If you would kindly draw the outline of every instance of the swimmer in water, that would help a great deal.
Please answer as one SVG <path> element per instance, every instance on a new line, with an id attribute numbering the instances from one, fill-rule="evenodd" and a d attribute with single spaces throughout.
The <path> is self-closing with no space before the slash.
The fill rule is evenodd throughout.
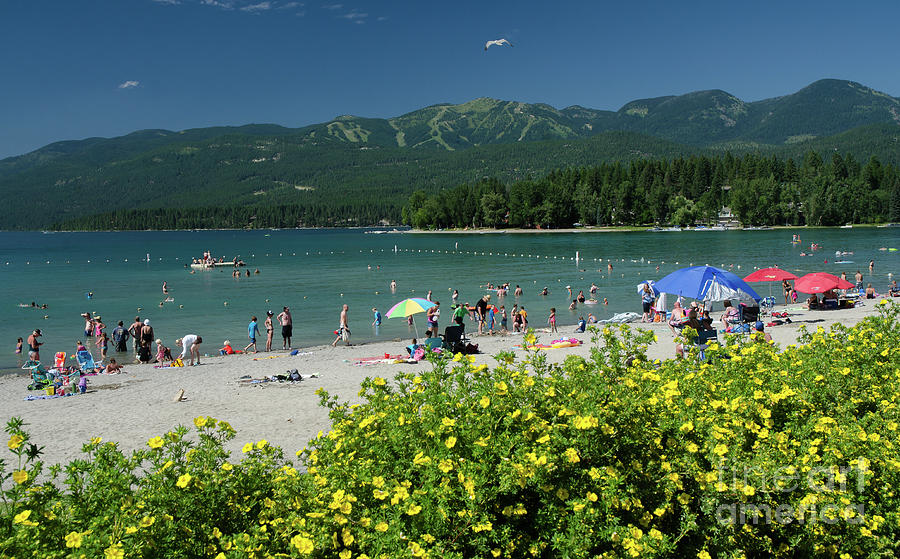
<path id="1" fill-rule="evenodd" d="M 169 293 L 167 285 L 167 281 L 163 281 L 162 286 L 162 293 L 167 296 L 168 296 Z"/>

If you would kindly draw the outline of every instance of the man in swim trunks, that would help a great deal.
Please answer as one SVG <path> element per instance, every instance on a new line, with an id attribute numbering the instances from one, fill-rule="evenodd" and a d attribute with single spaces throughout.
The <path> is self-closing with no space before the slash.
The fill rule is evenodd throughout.
<path id="1" fill-rule="evenodd" d="M 291 349 L 292 325 L 292 319 L 289 307 L 285 306 L 282 312 L 277 317 L 282 327 L 283 349 L 287 350 Z"/>
<path id="2" fill-rule="evenodd" d="M 135 358 L 137 358 L 141 344 L 140 341 L 141 335 L 141 331 L 143 324 L 139 316 L 136 316 L 133 323 L 129 326 L 128 332 L 131 336 L 133 341 L 133 347 L 135 355 Z"/>
<path id="3" fill-rule="evenodd" d="M 475 304 L 476 314 L 477 319 L 478 323 L 478 334 L 482 334 L 485 323 L 487 316 L 487 310 L 488 302 L 490 299 L 490 295 L 485 295 Z"/>
<path id="4" fill-rule="evenodd" d="M 348 316 L 349 306 L 344 303 L 340 316 L 340 323 L 336 338 L 332 344 L 333 347 L 336 347 L 336 343 L 341 340 L 345 341 L 346 345 L 350 347 L 350 335 L 351 333 L 348 324 Z"/>

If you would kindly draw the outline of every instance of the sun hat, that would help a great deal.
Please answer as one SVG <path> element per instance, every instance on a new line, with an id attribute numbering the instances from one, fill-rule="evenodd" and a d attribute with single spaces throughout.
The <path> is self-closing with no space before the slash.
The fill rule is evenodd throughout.
<path id="1" fill-rule="evenodd" d="M 149 327 L 150 323 L 150 319 L 145 319 L 143 322 L 144 325 L 148 325 Z"/>
<path id="2" fill-rule="evenodd" d="M 272 310 L 268 310 L 267 313 L 268 316 L 272 316 L 274 314 Z"/>

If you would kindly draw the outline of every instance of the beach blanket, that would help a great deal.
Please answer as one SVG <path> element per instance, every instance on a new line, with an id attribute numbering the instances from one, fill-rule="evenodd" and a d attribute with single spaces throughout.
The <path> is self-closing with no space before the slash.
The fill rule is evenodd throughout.
<path id="1" fill-rule="evenodd" d="M 399 355 L 385 355 L 374 357 L 361 358 L 355 361 L 353 364 L 359 366 L 364 366 L 380 364 L 412 363 L 419 362 L 406 355 Z"/>
<path id="2" fill-rule="evenodd" d="M 71 396 L 73 396 L 76 394 L 66 394 L 62 395 L 58 394 L 52 395 L 30 395 L 24 397 L 24 401 L 45 400 L 53 399 Z"/>
<path id="3" fill-rule="evenodd" d="M 609 319 L 599 320 L 598 323 L 603 324 L 611 324 L 628 323 L 633 322 L 641 318 L 641 315 L 634 312 L 624 312 L 622 313 L 617 313 L 610 318 Z"/>
<path id="4" fill-rule="evenodd" d="M 562 339 L 555 340 L 548 344 L 536 344 L 525 346 L 528 349 L 538 349 L 545 350 L 569 347 L 577 347 L 583 343 L 581 340 L 574 338 L 564 338 Z M 514 347 L 523 347 L 521 344 Z"/>

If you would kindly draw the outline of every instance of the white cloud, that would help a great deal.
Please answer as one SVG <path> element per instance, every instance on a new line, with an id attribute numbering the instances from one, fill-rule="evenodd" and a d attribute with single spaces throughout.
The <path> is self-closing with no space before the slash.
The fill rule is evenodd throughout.
<path id="1" fill-rule="evenodd" d="M 201 3 L 208 6 L 218 7 L 226 10 L 230 10 L 234 8 L 234 3 L 230 0 L 202 0 Z"/>
<path id="2" fill-rule="evenodd" d="M 179 4 L 179 0 L 152 0 L 155 2 L 162 4 L 171 5 L 175 5 Z"/>
<path id="3" fill-rule="evenodd" d="M 335 3 L 336 4 L 326 4 L 322 6 L 323 9 L 330 10 L 334 11 L 343 8 L 343 4 L 339 4 Z"/>
<path id="4" fill-rule="evenodd" d="M 378 18 L 377 16 L 377 21 L 381 22 L 382 21 L 386 21 L 389 19 L 388 16 L 379 16 Z"/>
<path id="5" fill-rule="evenodd" d="M 118 89 L 128 89 L 133 88 L 138 86 L 140 82 L 136 80 L 130 80 L 122 83 L 118 85 Z"/>
<path id="6" fill-rule="evenodd" d="M 270 1 L 263 1 L 256 4 L 253 4 L 242 7 L 239 10 L 252 13 L 262 12 L 260 11 L 266 11 L 272 8 L 272 5 Z"/>
<path id="7" fill-rule="evenodd" d="M 286 10 L 290 9 L 301 8 L 305 5 L 301 2 L 291 1 L 278 6 L 277 9 L 282 10 Z"/>
<path id="8" fill-rule="evenodd" d="M 348 20 L 358 24 L 363 24 L 368 17 L 369 13 L 363 13 L 354 10 L 340 17 Z"/>

